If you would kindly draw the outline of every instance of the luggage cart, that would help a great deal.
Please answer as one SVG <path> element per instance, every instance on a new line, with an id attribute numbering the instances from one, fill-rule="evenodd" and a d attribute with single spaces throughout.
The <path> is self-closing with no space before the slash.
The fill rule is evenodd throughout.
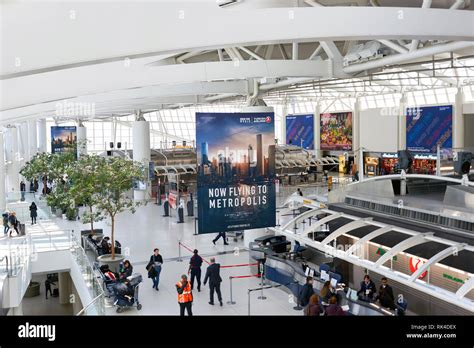
<path id="1" fill-rule="evenodd" d="M 231 231 L 226 233 L 227 238 L 233 238 L 234 242 L 237 242 L 239 238 L 243 240 L 244 236 L 244 230 L 240 230 L 238 231 Z"/>

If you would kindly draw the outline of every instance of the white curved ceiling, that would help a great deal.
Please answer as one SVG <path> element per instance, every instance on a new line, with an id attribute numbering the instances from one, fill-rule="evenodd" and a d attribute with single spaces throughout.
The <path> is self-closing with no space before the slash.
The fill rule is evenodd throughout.
<path id="1" fill-rule="evenodd" d="M 456 9 L 448 10 L 456 1 L 432 1 L 432 8 L 384 7 L 385 3 L 407 7 L 407 1 L 354 1 L 351 6 L 317 6 L 322 4 L 347 5 L 347 1 L 333 1 L 251 0 L 220 9 L 214 0 L 200 1 L 146 1 L 142 2 L 108 1 L 86 2 L 68 1 L 58 2 L 6 1 L 1 4 L 1 15 L 0 124 L 20 121 L 26 118 L 51 116 L 56 102 L 67 99 L 78 102 L 95 103 L 99 114 L 129 113 L 138 108 L 154 110 L 170 104 L 206 102 L 206 97 L 218 95 L 246 95 L 252 92 L 252 78 L 271 80 L 260 85 L 265 89 L 301 81 L 349 77 L 342 65 L 342 56 L 356 41 L 389 40 L 389 65 L 453 51 L 462 55 L 473 54 L 472 43 L 451 43 L 449 50 L 446 41 L 470 41 L 474 39 L 473 11 L 461 10 L 470 4 L 465 2 Z M 373 61 L 366 69 L 379 69 L 384 63 L 373 65 Z M 417 58 L 410 45 L 413 39 L 416 43 Z M 351 74 L 361 75 L 360 69 L 352 67 Z M 438 52 L 430 52 L 430 46 L 437 46 Z M 299 78 L 295 80 L 281 81 L 287 78 Z M 410 5 L 422 6 L 414 1 Z"/>

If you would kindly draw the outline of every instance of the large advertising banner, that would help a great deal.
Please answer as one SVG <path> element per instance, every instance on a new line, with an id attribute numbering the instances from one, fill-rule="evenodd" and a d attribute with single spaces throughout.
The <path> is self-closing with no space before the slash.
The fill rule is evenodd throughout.
<path id="1" fill-rule="evenodd" d="M 314 150 L 314 114 L 309 114 L 307 115 L 286 115 L 286 144 L 290 144 L 302 147 L 302 148 L 307 149 Z"/>
<path id="2" fill-rule="evenodd" d="M 198 200 L 198 234 L 241 230 L 275 226 L 276 222 L 275 177 L 275 150 L 274 127 L 274 113 L 196 113 L 196 129 L 198 176 L 197 180 Z"/>
<path id="3" fill-rule="evenodd" d="M 321 118 L 320 123 L 320 134 L 321 142 L 320 144 L 321 150 L 343 151 L 352 150 L 352 112 L 339 112 L 335 113 L 325 113 L 320 115 Z"/>
<path id="4" fill-rule="evenodd" d="M 51 151 L 53 154 L 57 153 L 72 152 L 77 154 L 77 135 L 75 126 L 51 126 Z"/>
<path id="5" fill-rule="evenodd" d="M 438 143 L 443 148 L 452 148 L 452 116 L 453 110 L 452 105 L 447 105 L 443 106 L 430 106 L 407 108 L 406 113 L 406 146 L 409 151 L 421 153 L 436 153 Z"/>

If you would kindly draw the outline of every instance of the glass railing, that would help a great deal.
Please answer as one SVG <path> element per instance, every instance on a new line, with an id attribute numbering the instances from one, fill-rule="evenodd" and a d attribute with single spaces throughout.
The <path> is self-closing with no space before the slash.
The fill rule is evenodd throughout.
<path id="1" fill-rule="evenodd" d="M 99 280 L 98 275 L 91 264 L 85 250 L 81 246 L 81 244 L 73 234 L 72 239 L 73 243 L 71 249 L 72 256 L 80 268 L 84 280 L 93 300 L 91 303 L 85 305 L 82 311 L 77 315 L 105 315 L 105 299 L 102 285 Z"/>
<path id="2" fill-rule="evenodd" d="M 93 300 L 91 303 L 85 305 L 81 315 L 105 315 L 105 300 L 102 286 L 99 280 L 98 275 L 94 269 L 80 243 L 74 234 L 74 230 L 58 230 L 54 223 L 44 225 L 37 229 L 30 228 L 26 236 L 17 238 L 4 240 L 0 245 L 0 274 L 6 274 L 11 277 L 17 276 L 28 263 L 38 257 L 37 253 L 65 250 L 69 250 L 74 260 L 79 267 L 86 286 Z"/>

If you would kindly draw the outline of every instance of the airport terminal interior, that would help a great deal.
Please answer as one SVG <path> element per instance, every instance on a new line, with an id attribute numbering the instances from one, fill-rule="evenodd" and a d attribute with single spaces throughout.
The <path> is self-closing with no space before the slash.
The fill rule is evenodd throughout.
<path id="1" fill-rule="evenodd" d="M 1 2 L 0 157 L 0 208 L 3 218 L 3 231 L 0 235 L 0 316 L 170 316 L 189 315 L 198 316 L 470 316 L 474 315 L 474 3 L 469 0 L 232 0 L 162 1 L 12 1 Z"/>

